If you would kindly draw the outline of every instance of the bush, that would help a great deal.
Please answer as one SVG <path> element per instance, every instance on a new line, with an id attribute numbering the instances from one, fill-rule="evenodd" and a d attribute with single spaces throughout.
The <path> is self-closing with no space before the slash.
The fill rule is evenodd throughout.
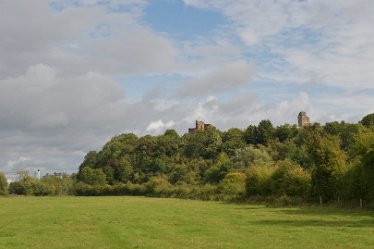
<path id="1" fill-rule="evenodd" d="M 248 171 L 245 188 L 246 188 L 246 195 L 249 196 L 254 196 L 258 195 L 263 196 L 267 196 L 271 194 L 271 177 L 275 169 L 275 167 L 271 166 L 261 166 L 251 165 Z"/>
<path id="2" fill-rule="evenodd" d="M 33 195 L 35 187 L 37 180 L 34 178 L 28 176 L 17 182 L 12 182 L 9 186 L 9 190 L 10 194 L 25 195 Z"/>
<path id="3" fill-rule="evenodd" d="M 281 188 L 285 192 L 283 193 L 289 196 L 300 197 L 308 198 L 310 194 L 311 184 L 311 175 L 306 171 L 298 165 L 294 165 L 291 169 L 288 170 L 284 176 L 284 177 Z"/>
<path id="4" fill-rule="evenodd" d="M 110 195 L 135 195 L 133 196 L 141 195 L 145 195 L 146 191 L 146 189 L 144 185 L 128 183 L 127 184 L 119 183 L 112 186 L 111 185 Z"/>
<path id="5" fill-rule="evenodd" d="M 110 194 L 112 190 L 112 186 L 108 185 L 89 185 L 83 182 L 77 182 L 74 187 L 77 195 L 88 196 L 99 196 L 108 195 Z"/>
<path id="6" fill-rule="evenodd" d="M 231 199 L 238 197 L 244 194 L 245 192 L 245 186 L 246 176 L 244 173 L 238 172 L 230 172 L 232 173 L 228 173 L 225 177 L 220 183 L 218 187 L 218 191 L 222 194 L 229 197 Z"/>
<path id="7" fill-rule="evenodd" d="M 196 199 L 207 200 L 215 200 L 218 198 L 216 197 L 217 191 L 217 187 L 213 185 L 209 184 L 205 184 L 205 185 L 196 186 L 193 190 L 193 195 L 194 195 Z"/>
<path id="8" fill-rule="evenodd" d="M 42 196 L 54 194 L 55 190 L 56 189 L 52 186 L 40 181 L 33 183 L 31 189 L 32 187 L 32 194 L 36 196 Z"/>
<path id="9" fill-rule="evenodd" d="M 11 182 L 9 185 L 9 192 L 10 194 L 23 195 L 26 193 L 25 188 L 25 186 L 19 182 Z"/>
<path id="10" fill-rule="evenodd" d="M 79 172 L 78 176 L 78 180 L 79 180 L 86 183 L 86 184 L 95 185 L 105 185 L 106 183 L 106 176 L 103 170 L 101 169 L 93 169 L 89 167 L 85 167 Z"/>
<path id="11" fill-rule="evenodd" d="M 311 175 L 298 165 L 296 165 L 288 161 L 279 161 L 276 166 L 276 168 L 271 177 L 271 190 L 272 194 L 277 196 L 281 196 L 285 195 L 293 197 L 306 197 L 309 195 L 311 184 Z"/>
<path id="12" fill-rule="evenodd" d="M 72 177 L 65 175 L 61 176 L 59 175 L 45 175 L 39 182 L 38 180 L 39 184 L 43 184 L 47 186 L 48 191 L 48 195 L 70 195 L 74 194 L 74 181 Z"/>
<path id="13" fill-rule="evenodd" d="M 163 196 L 165 197 L 170 196 L 172 186 L 165 178 L 161 177 L 151 177 L 151 179 L 145 184 L 146 192 L 148 195 L 155 196 Z"/>
<path id="14" fill-rule="evenodd" d="M 184 183 L 176 185 L 172 188 L 171 197 L 187 199 L 192 199 L 194 198 L 193 191 L 194 190 L 193 187 L 195 187 Z"/>

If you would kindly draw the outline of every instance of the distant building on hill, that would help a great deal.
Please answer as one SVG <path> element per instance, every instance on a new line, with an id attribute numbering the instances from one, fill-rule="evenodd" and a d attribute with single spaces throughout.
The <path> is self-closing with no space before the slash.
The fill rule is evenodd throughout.
<path id="1" fill-rule="evenodd" d="M 200 121 L 196 120 L 196 123 L 195 128 L 189 128 L 188 132 L 190 133 L 199 132 L 204 132 L 206 128 L 213 126 L 210 124 L 206 124 L 202 121 Z"/>
<path id="2" fill-rule="evenodd" d="M 306 114 L 306 112 L 303 112 L 303 111 L 299 113 L 298 118 L 298 127 L 301 128 L 305 127 L 306 126 L 310 125 L 310 119 Z"/>

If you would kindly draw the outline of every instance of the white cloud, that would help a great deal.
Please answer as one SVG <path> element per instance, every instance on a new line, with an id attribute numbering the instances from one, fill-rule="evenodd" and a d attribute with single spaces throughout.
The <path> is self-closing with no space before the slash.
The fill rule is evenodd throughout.
<path id="1" fill-rule="evenodd" d="M 253 65 L 241 60 L 226 65 L 222 68 L 220 68 L 212 72 L 207 73 L 200 77 L 196 79 L 190 81 L 186 83 L 178 89 L 178 96 L 198 96 L 218 93 L 231 90 L 239 86 L 249 83 L 253 72 Z"/>
<path id="2" fill-rule="evenodd" d="M 270 54 L 277 59 L 268 58 L 270 64 L 275 64 L 278 69 L 275 73 L 267 69 L 258 69 L 259 75 L 270 78 L 275 81 L 280 81 L 290 79 L 290 73 L 297 83 L 311 82 L 317 79 L 319 84 L 358 89 L 373 88 L 374 76 L 373 68 L 374 64 L 374 17 L 372 13 L 374 9 L 374 2 L 370 0 L 350 1 L 333 0 L 329 1 L 318 0 L 314 1 L 300 1 L 286 0 L 282 1 L 262 0 L 255 0 L 251 1 L 241 0 L 235 2 L 226 0 L 184 0 L 186 4 L 200 8 L 212 9 L 220 11 L 232 21 L 237 35 L 251 50 L 265 46 Z"/>
<path id="3" fill-rule="evenodd" d="M 174 68 L 175 59 L 178 53 L 173 47 L 173 43 L 165 37 L 154 33 L 146 28 L 138 26 L 125 26 L 120 29 L 117 35 L 111 39 L 96 42 L 93 46 L 85 52 L 84 56 L 87 61 L 93 61 L 90 65 L 93 70 L 105 73 L 124 74 L 148 74 L 166 72 Z M 94 60 L 97 58 L 101 58 L 98 60 Z"/>
<path id="4" fill-rule="evenodd" d="M 5 168 L 8 170 L 12 170 L 14 166 L 18 163 L 23 162 L 30 160 L 29 158 L 25 157 L 20 157 L 15 160 L 11 160 L 7 162 Z"/>
<path id="5" fill-rule="evenodd" d="M 56 66 L 63 75 L 74 76 L 92 71 L 108 74 L 120 74 L 124 75 L 142 73 L 152 74 L 164 72 L 173 67 L 178 54 L 171 40 L 139 23 L 139 14 L 134 15 L 132 11 L 122 12 L 110 12 L 105 8 L 114 8 L 118 5 L 122 6 L 144 6 L 145 1 L 106 1 L 104 5 L 102 1 L 73 1 L 65 2 L 61 11 L 53 11 L 46 0 L 36 0 L 32 2 L 17 0 L 6 0 L 0 2 L 1 13 L 0 18 L 0 29 L 3 39 L 0 39 L 0 53 L 2 57 L 0 61 L 0 78 L 19 75 L 32 65 L 41 63 Z M 63 1 L 54 1 L 60 3 Z"/>
<path id="6" fill-rule="evenodd" d="M 133 132 L 139 135 L 163 133 L 165 129 L 172 128 L 182 133 L 192 126 L 195 119 L 201 119 L 223 130 L 233 127 L 244 128 L 250 124 L 256 124 L 263 119 L 270 119 L 274 124 L 295 123 L 298 111 L 305 110 L 313 121 L 322 122 L 341 119 L 356 122 L 365 114 L 373 111 L 373 74 L 374 36 L 373 1 L 344 1 L 336 0 L 326 1 L 214 0 L 184 0 L 187 4 L 201 8 L 213 9 L 224 14 L 230 21 L 211 36 L 194 40 L 177 40 L 146 25 L 142 19 L 147 1 L 129 0 L 28 1 L 20 0 L 0 0 L 0 127 L 0 170 L 15 172 L 20 168 L 39 168 L 44 172 L 63 171 L 74 172 L 87 151 L 99 149 L 111 136 L 124 132 Z M 135 92 L 138 97 L 149 87 L 143 87 L 149 81 L 158 85 L 135 102 L 125 98 L 124 85 L 114 79 L 125 78 L 129 75 L 138 76 L 147 80 L 135 80 L 126 92 L 127 97 Z M 325 85 L 339 86 L 337 91 L 323 93 Z M 280 83 L 291 84 L 290 89 L 277 91 Z M 317 83 L 322 88 L 316 92 L 308 90 Z M 124 11 L 119 11 L 119 5 L 124 5 Z M 153 74 L 161 77 L 149 80 Z M 51 1 L 56 9 L 50 8 Z"/>
<path id="7" fill-rule="evenodd" d="M 42 158 L 57 157 L 63 158 L 63 154 L 69 153 L 73 154 L 79 151 L 86 150 L 89 146 L 93 146 L 107 137 L 107 129 L 114 131 L 106 126 L 112 121 L 112 114 L 108 111 L 114 106 L 119 104 L 123 97 L 123 89 L 109 77 L 95 73 L 89 73 L 78 77 L 66 79 L 58 77 L 55 69 L 47 65 L 36 65 L 29 68 L 25 74 L 17 77 L 0 80 L 0 135 L 3 139 L 0 148 L 0 158 L 10 158 L 17 158 L 21 155 L 28 158 L 35 158 L 39 154 Z"/>
<path id="8" fill-rule="evenodd" d="M 212 8 L 220 11 L 234 22 L 235 28 L 240 38 L 249 45 L 255 45 L 257 44 L 267 37 L 277 34 L 289 28 L 297 27 L 304 24 L 310 16 L 308 15 L 302 15 L 309 10 L 306 1 L 283 1 L 261 0 L 255 0 L 249 1 L 243 0 L 235 1 L 223 0 L 219 1 L 213 0 L 183 0 L 186 4 L 201 8 Z"/>
<path id="9" fill-rule="evenodd" d="M 161 132 L 166 129 L 172 128 L 175 124 L 176 123 L 172 120 L 169 121 L 165 123 L 161 120 L 157 120 L 159 121 L 151 122 L 146 129 L 146 131 L 151 132 Z"/>

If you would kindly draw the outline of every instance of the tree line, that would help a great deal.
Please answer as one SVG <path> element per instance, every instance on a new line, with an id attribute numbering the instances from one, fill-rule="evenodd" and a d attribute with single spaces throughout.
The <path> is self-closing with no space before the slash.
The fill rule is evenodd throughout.
<path id="1" fill-rule="evenodd" d="M 341 122 L 330 122 L 323 125 L 316 123 L 300 129 L 293 125 L 286 124 L 274 127 L 269 120 L 263 120 L 257 125 L 251 125 L 244 129 L 232 128 L 226 131 L 222 131 L 210 126 L 203 132 L 188 133 L 181 136 L 174 130 L 167 130 L 163 135 L 155 136 L 148 135 L 139 137 L 132 133 L 122 134 L 114 137 L 103 146 L 102 150 L 88 152 L 75 175 L 57 179 L 52 176 L 43 177 L 39 182 L 28 175 L 11 184 L 8 189 L 10 193 L 44 195 L 61 193 L 83 195 L 143 195 L 184 198 L 226 200 L 257 199 L 277 199 L 287 201 L 298 200 L 308 202 L 315 202 L 319 201 L 348 203 L 362 198 L 367 205 L 374 204 L 374 120 L 374 114 L 369 114 L 356 124 Z M 64 186 L 62 191 L 60 186 Z"/>

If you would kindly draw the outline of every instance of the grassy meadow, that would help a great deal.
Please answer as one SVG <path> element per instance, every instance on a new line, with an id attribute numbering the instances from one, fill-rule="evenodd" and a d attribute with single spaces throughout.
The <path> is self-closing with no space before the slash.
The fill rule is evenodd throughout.
<path id="1" fill-rule="evenodd" d="M 171 199 L 136 197 L 9 197 L 0 199 L 0 248 L 283 248 L 374 248 L 374 212 L 337 210 L 328 208 L 294 207 L 271 208 L 259 205 L 237 204 Z"/>

